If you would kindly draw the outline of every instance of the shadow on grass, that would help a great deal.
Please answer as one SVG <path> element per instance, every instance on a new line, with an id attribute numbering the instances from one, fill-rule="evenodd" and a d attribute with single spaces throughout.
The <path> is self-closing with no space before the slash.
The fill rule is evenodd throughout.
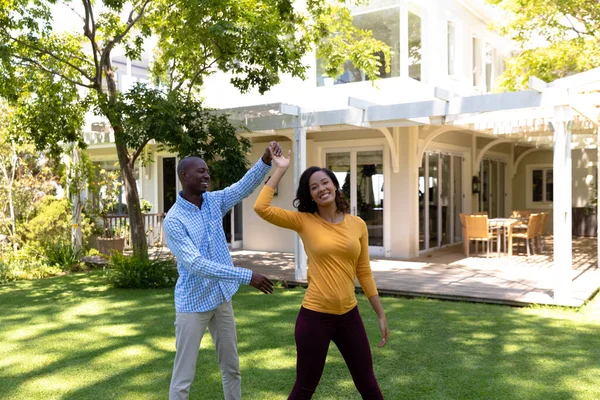
<path id="1" fill-rule="evenodd" d="M 391 399 L 600 399 L 596 377 L 600 375 L 600 337 L 597 322 L 584 320 L 576 311 L 558 309 L 518 309 L 480 304 L 383 298 L 390 328 L 390 342 L 383 350 L 376 347 L 379 337 L 376 317 L 363 295 L 359 295 L 359 307 L 371 341 L 376 374 L 385 397 Z M 0 398 L 88 399 L 101 398 L 136 399 L 163 399 L 167 397 L 174 354 L 174 313 L 172 289 L 156 290 L 109 290 L 99 273 L 91 273 L 0 286 Z M 276 295 L 266 296 L 243 286 L 234 299 L 245 399 L 286 399 L 294 381 L 295 362 L 294 325 L 305 289 L 277 289 Z M 191 399 L 223 399 L 221 379 L 210 335 L 206 334 L 199 354 L 196 381 L 192 386 Z M 343 360 L 333 344 L 315 399 L 359 399 Z"/>

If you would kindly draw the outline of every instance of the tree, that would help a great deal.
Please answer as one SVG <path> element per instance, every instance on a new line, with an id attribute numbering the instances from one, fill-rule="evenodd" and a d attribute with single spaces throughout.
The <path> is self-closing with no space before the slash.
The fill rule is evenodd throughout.
<path id="1" fill-rule="evenodd" d="M 35 213 L 37 204 L 45 195 L 54 192 L 56 178 L 53 173 L 53 169 L 48 160 L 36 152 L 32 144 L 19 144 L 15 141 L 10 139 L 8 133 L 10 126 L 10 122 L 13 111 L 4 103 L 0 101 L 0 232 L 5 232 L 13 246 L 15 254 L 21 241 L 22 229 Z"/>
<path id="2" fill-rule="evenodd" d="M 199 2 L 194 0 L 104 0 L 103 5 L 92 1 L 11 0 L 0 9 L 0 95 L 18 106 L 19 131 L 34 139 L 39 148 L 59 152 L 63 143 L 83 143 L 80 132 L 85 112 L 91 107 L 108 119 L 115 136 L 115 145 L 125 188 L 134 254 L 148 256 L 144 226 L 135 179 L 134 165 L 151 139 L 177 138 L 178 142 L 171 140 L 166 144 L 180 153 L 192 143 L 207 157 L 213 151 L 217 165 L 210 166 L 226 175 L 238 175 L 246 165 L 242 160 L 248 143 L 234 140 L 235 132 L 226 127 L 226 118 L 210 118 L 206 112 L 191 113 L 189 106 L 202 107 L 199 103 L 185 103 L 199 92 L 205 77 L 219 70 L 233 73 L 232 83 L 243 92 L 255 87 L 262 93 L 278 82 L 281 74 L 303 77 L 306 70 L 301 58 L 316 44 L 319 56 L 324 56 L 326 74 L 339 74 L 347 58 L 374 78 L 378 77 L 381 51 L 389 64 L 389 48 L 372 37 L 371 33 L 352 27 L 350 14 L 343 1 L 309 0 L 304 11 L 293 9 L 293 0 L 211 0 Z M 130 95 L 119 93 L 112 59 L 114 50 L 120 45 L 129 59 L 139 59 L 145 42 L 153 33 L 158 39 L 157 55 L 152 70 L 156 82 L 169 93 L 161 95 L 158 91 L 136 89 Z M 68 6 L 81 21 L 81 32 L 62 32 L 52 25 L 52 7 L 58 3 Z M 201 126 L 195 139 L 187 136 L 191 126 Z M 150 118 L 158 108 L 164 120 Z M 169 114 L 186 109 L 185 116 Z"/>
<path id="3" fill-rule="evenodd" d="M 526 88 L 529 76 L 535 76 L 549 82 L 568 75 L 600 66 L 600 3 L 596 0 L 486 0 L 492 4 L 499 5 L 505 12 L 505 17 L 498 26 L 503 34 L 507 35 L 521 47 L 518 54 L 506 62 L 506 69 L 499 83 L 500 87 L 507 90 L 518 90 Z"/>

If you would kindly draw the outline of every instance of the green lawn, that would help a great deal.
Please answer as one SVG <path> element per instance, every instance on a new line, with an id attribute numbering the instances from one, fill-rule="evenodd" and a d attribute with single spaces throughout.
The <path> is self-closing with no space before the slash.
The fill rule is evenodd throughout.
<path id="1" fill-rule="evenodd" d="M 513 308 L 478 304 L 387 298 L 383 299 L 391 330 L 389 343 L 384 349 L 372 348 L 376 373 L 386 399 L 600 399 L 600 300 L 578 311 L 553 308 Z M 172 290 L 122 290 L 108 289 L 98 272 L 0 285 L 0 399 L 166 399 L 174 354 L 174 315 Z M 286 399 L 294 380 L 295 351 L 293 337 L 294 321 L 305 290 L 278 288 L 275 295 L 267 296 L 244 286 L 234 299 L 243 377 L 243 399 Z M 342 359 L 333 346 L 315 399 L 359 399 Z M 192 388 L 192 399 L 222 399 L 220 376 L 212 343 L 207 333 L 200 353 L 196 380 Z M 376 318 L 361 294 L 359 304 L 373 346 L 379 341 Z"/>

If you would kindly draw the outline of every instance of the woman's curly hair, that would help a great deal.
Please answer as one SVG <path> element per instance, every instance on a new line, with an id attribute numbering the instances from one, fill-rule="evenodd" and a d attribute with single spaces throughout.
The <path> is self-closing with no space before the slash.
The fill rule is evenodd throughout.
<path id="1" fill-rule="evenodd" d="M 335 201 L 337 207 L 337 211 L 344 213 L 349 213 L 350 208 L 348 203 L 340 189 L 339 181 L 333 172 L 330 169 L 313 166 L 305 170 L 301 175 L 295 198 L 293 204 L 300 212 L 313 213 L 317 212 L 318 208 L 316 203 L 314 202 L 310 193 L 310 177 L 316 172 L 322 171 L 327 174 L 336 187 Z"/>

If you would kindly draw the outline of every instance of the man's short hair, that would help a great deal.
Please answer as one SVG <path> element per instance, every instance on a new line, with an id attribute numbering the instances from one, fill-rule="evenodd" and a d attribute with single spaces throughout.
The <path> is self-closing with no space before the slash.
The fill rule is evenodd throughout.
<path id="1" fill-rule="evenodd" d="M 179 163 L 177 167 L 177 172 L 176 170 L 178 176 L 185 170 L 187 169 L 192 162 L 196 160 L 200 160 L 203 161 L 202 157 L 196 156 L 189 156 L 184 158 L 179 162 Z"/>

